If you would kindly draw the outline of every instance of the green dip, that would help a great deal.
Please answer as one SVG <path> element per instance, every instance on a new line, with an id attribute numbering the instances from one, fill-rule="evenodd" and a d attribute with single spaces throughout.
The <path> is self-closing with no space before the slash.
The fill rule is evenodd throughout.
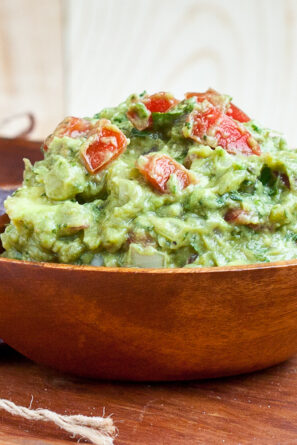
<path id="1" fill-rule="evenodd" d="M 84 134 L 74 137 L 54 135 L 49 139 L 43 160 L 32 165 L 25 159 L 24 183 L 4 204 L 11 221 L 1 236 L 5 257 L 33 261 L 101 265 L 115 267 L 192 267 L 233 265 L 286 260 L 297 258 L 297 151 L 289 148 L 282 134 L 264 128 L 252 120 L 239 125 L 247 129 L 262 150 L 260 155 L 231 154 L 219 145 L 215 147 L 210 137 L 204 137 L 202 143 L 186 136 L 189 114 L 199 106 L 193 97 L 174 105 L 168 112 L 152 113 L 153 124 L 144 130 L 137 130 L 127 117 L 128 108 L 141 109 L 143 95 L 133 95 L 117 107 L 104 109 L 92 118 L 86 118 L 92 125 L 102 118 L 110 120 L 130 141 L 125 151 L 103 169 L 93 174 L 88 171 L 81 157 L 81 149 L 86 140 Z M 150 153 L 166 154 L 186 168 L 195 180 L 183 188 L 174 173 L 168 179 L 166 192 L 162 193 L 150 184 L 136 166 L 140 156 Z M 229 96 L 221 96 L 229 103 Z"/>

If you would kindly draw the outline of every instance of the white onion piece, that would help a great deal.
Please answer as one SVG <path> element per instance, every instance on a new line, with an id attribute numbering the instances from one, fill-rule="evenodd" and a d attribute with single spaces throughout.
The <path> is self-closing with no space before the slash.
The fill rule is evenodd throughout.
<path id="1" fill-rule="evenodd" d="M 154 248 L 150 246 L 143 248 L 142 246 L 132 243 L 130 246 L 128 254 L 128 261 L 131 266 L 143 268 L 160 268 L 165 267 L 165 262 L 166 258 L 163 253 L 158 251 Z"/>
<path id="2" fill-rule="evenodd" d="M 91 262 L 92 267 L 93 266 L 97 266 L 98 267 L 102 266 L 104 262 L 103 259 L 102 255 L 98 254 L 95 254 Z"/>

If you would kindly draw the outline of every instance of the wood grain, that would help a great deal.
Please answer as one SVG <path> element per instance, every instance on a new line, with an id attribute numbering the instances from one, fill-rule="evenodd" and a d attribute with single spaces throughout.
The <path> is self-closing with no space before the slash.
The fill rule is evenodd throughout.
<path id="1" fill-rule="evenodd" d="M 106 415 L 113 414 L 113 419 L 120 431 L 114 445 L 176 445 L 259 444 L 264 445 L 295 444 L 297 435 L 297 358 L 265 371 L 243 376 L 209 381 L 194 381 L 186 383 L 152 384 L 136 384 L 101 382 L 69 377 L 34 364 L 8 349 L 3 347 L 0 351 L 0 380 L 1 396 L 21 405 L 28 406 L 33 398 L 32 408 L 48 408 L 63 414 L 101 415 L 104 407 Z M 0 442 L 7 445 L 65 445 L 71 441 L 68 435 L 53 425 L 24 420 L 0 411 Z"/>
<path id="2" fill-rule="evenodd" d="M 62 13 L 60 0 L 45 0 L 41 2 L 37 0 L 0 0 L 0 122 L 5 118 L 20 113 L 32 112 L 36 118 L 36 127 L 31 136 L 33 138 L 42 138 L 50 132 L 63 117 L 64 111 L 62 41 Z M 2 136 L 6 129 L 1 127 Z"/>
<path id="3" fill-rule="evenodd" d="M 292 145 L 297 145 L 296 109 L 297 89 L 297 2 L 293 0 L 251 0 L 247 1 L 229 0 L 141 0 L 112 0 L 108 1 L 88 0 L 88 8 L 84 0 L 65 0 L 66 27 L 65 32 L 65 55 L 67 83 L 65 87 L 67 92 L 66 107 L 68 114 L 92 115 L 103 107 L 117 104 L 132 92 L 170 90 L 180 96 L 187 90 L 203 90 L 211 86 L 234 97 L 234 101 L 243 107 L 246 112 L 267 126 L 286 132 Z"/>
<path id="4" fill-rule="evenodd" d="M 182 380 L 239 374 L 264 368 L 280 362 L 293 355 L 297 349 L 297 322 L 296 278 L 297 260 L 280 263 L 198 269 L 138 269 L 61 265 L 24 262 L 0 258 L 0 330 L 2 338 L 11 346 L 33 360 L 76 375 L 100 378 L 140 381 L 149 380 Z"/>

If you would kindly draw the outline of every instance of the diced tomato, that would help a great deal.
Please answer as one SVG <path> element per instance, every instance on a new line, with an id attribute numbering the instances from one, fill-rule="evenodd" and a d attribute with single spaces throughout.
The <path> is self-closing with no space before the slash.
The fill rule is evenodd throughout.
<path id="1" fill-rule="evenodd" d="M 211 130 L 216 124 L 218 120 L 222 115 L 221 111 L 218 108 L 212 107 L 203 112 L 193 111 L 189 116 L 189 120 L 191 123 L 192 128 L 192 132 L 191 137 L 198 142 L 203 142 L 203 138 L 208 135 Z"/>
<path id="2" fill-rule="evenodd" d="M 250 221 L 248 212 L 240 208 L 236 208 L 238 209 L 229 209 L 225 215 L 225 221 L 232 223 L 236 223 L 240 225 L 245 225 L 250 224 Z"/>
<path id="3" fill-rule="evenodd" d="M 44 142 L 41 147 L 45 152 L 48 151 L 49 141 L 48 137 Z"/>
<path id="4" fill-rule="evenodd" d="M 151 113 L 164 113 L 169 111 L 169 110 L 180 102 L 171 94 L 166 92 L 160 92 L 149 96 L 147 96 L 140 102 L 131 104 L 127 113 L 128 118 L 134 126 L 136 128 L 140 131 L 144 130 L 148 128 L 152 127 L 153 121 Z"/>
<path id="5" fill-rule="evenodd" d="M 179 182 L 182 189 L 186 188 L 188 186 L 192 183 L 196 182 L 190 172 L 184 167 L 169 156 L 168 155 L 155 153 L 156 154 L 145 155 L 147 156 L 141 156 L 137 163 L 137 167 L 147 182 L 151 184 L 155 189 L 162 193 L 166 193 L 168 191 L 167 187 L 167 183 L 171 175 L 175 174 Z"/>
<path id="6" fill-rule="evenodd" d="M 220 107 L 224 101 L 222 101 L 223 96 L 219 93 L 213 89 L 209 89 L 203 93 L 193 92 L 189 92 L 185 93 L 186 100 L 192 97 L 196 97 L 198 102 L 201 102 L 207 99 L 212 105 Z M 240 122 L 247 122 L 251 119 L 239 108 L 231 102 L 227 106 L 226 114 L 236 120 Z"/>
<path id="7" fill-rule="evenodd" d="M 219 125 L 216 132 L 216 137 L 219 145 L 223 147 L 226 151 L 232 154 L 241 153 L 246 155 L 250 155 L 254 154 L 259 156 L 261 153 L 260 146 L 252 136 L 245 128 L 241 127 L 231 118 L 226 115 L 222 115 Z"/>
<path id="8" fill-rule="evenodd" d="M 289 189 L 290 189 L 290 181 L 288 175 L 285 173 L 280 173 L 280 177 L 284 185 Z"/>
<path id="9" fill-rule="evenodd" d="M 217 99 L 217 98 L 222 95 L 215 90 L 210 88 L 205 92 L 201 93 L 197 92 L 189 92 L 185 93 L 186 100 L 192 97 L 196 97 L 198 102 L 203 102 L 201 101 L 207 100 L 214 105 L 216 105 Z"/>
<path id="10" fill-rule="evenodd" d="M 72 138 L 76 138 L 86 134 L 91 130 L 92 126 L 91 122 L 87 120 L 82 118 L 72 117 L 67 117 L 59 124 L 54 133 L 57 136 L 62 137 L 64 136 L 68 136 Z"/>
<path id="11" fill-rule="evenodd" d="M 107 119 L 101 119 L 91 131 L 91 134 L 83 145 L 81 151 L 81 155 L 87 169 L 92 174 L 94 174 L 101 170 L 120 155 L 125 149 L 129 141 L 121 131 L 114 125 L 112 125 Z"/>
<path id="12" fill-rule="evenodd" d="M 77 138 L 82 136 L 86 136 L 92 128 L 91 122 L 85 119 L 69 116 L 64 119 L 56 128 L 53 133 L 46 139 L 43 145 L 44 151 L 47 151 L 50 143 L 54 136 L 60 137 L 67 136 L 73 138 Z"/>
<path id="13" fill-rule="evenodd" d="M 227 114 L 234 119 L 242 123 L 247 122 L 251 120 L 242 110 L 232 103 L 230 103 L 230 106 L 226 113 Z"/>
<path id="14" fill-rule="evenodd" d="M 261 153 L 260 146 L 248 131 L 237 122 L 222 112 L 219 108 L 210 106 L 204 111 L 195 110 L 189 115 L 187 123 L 189 127 L 185 126 L 184 133 L 185 137 L 189 137 L 200 143 L 204 143 L 206 142 L 214 148 L 219 145 L 223 147 L 228 152 L 232 154 L 241 153 L 247 155 L 260 155 Z"/>
<path id="15" fill-rule="evenodd" d="M 243 209 L 239 208 L 237 209 L 229 209 L 226 214 L 224 218 L 226 222 L 233 223 L 239 225 L 243 225 L 248 226 L 252 228 L 256 228 L 260 225 L 259 224 L 251 213 Z"/>
<path id="16" fill-rule="evenodd" d="M 220 109 L 222 110 L 220 111 L 226 112 L 226 111 L 230 105 L 230 100 L 228 96 L 220 94 L 215 90 L 210 88 L 205 92 L 201 93 L 195 92 L 191 92 L 185 93 L 186 100 L 192 97 L 195 97 L 198 103 L 199 102 L 200 103 L 206 100 L 211 104 L 216 107 Z"/>
<path id="17" fill-rule="evenodd" d="M 151 112 L 160 112 L 162 113 L 166 112 L 171 108 L 179 103 L 180 102 L 176 99 L 175 99 L 173 95 L 167 92 L 159 92 L 147 97 L 143 101 L 147 109 Z"/>
<path id="18" fill-rule="evenodd" d="M 54 136 L 59 137 L 67 136 L 72 138 L 85 137 L 86 140 L 83 144 L 81 150 L 81 157 L 88 171 L 92 174 L 96 173 L 121 154 L 125 149 L 128 143 L 127 139 L 123 133 L 116 126 L 111 124 L 107 119 L 102 119 L 94 123 L 86 119 L 73 117 L 67 117 L 58 125 L 53 134 L 46 139 L 43 145 L 43 149 L 47 151 L 48 147 Z"/>
<path id="19" fill-rule="evenodd" d="M 190 92 L 186 92 L 185 94 L 185 98 L 188 99 L 193 97 L 197 97 L 197 101 L 199 101 L 199 102 L 204 100 L 205 99 L 206 99 L 205 95 L 206 93 Z"/>

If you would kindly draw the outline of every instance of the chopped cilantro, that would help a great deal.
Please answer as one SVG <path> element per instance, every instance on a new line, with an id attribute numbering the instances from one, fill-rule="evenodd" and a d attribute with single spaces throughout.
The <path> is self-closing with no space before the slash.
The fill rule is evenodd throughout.
<path id="1" fill-rule="evenodd" d="M 271 169 L 267 166 L 264 166 L 262 169 L 260 176 L 260 180 L 264 186 L 265 185 L 271 186 L 274 184 L 275 180 L 275 178 L 273 174 Z"/>
<path id="2" fill-rule="evenodd" d="M 242 201 L 242 197 L 237 193 L 235 192 L 231 192 L 229 196 L 230 196 L 231 199 L 235 201 L 240 201 L 238 202 Z"/>
<path id="3" fill-rule="evenodd" d="M 251 126 L 254 131 L 258 133 L 262 132 L 261 131 L 261 130 L 254 122 Z"/>

